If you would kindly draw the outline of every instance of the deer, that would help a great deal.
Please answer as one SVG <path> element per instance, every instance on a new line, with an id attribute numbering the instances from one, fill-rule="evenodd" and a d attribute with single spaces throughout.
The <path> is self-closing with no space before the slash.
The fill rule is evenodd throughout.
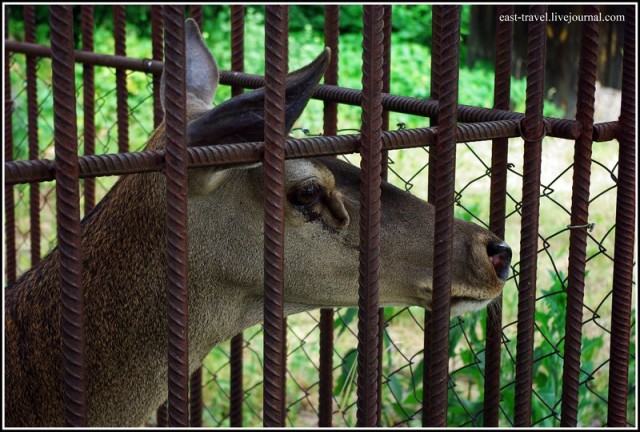
<path id="1" fill-rule="evenodd" d="M 89 426 L 140 426 L 167 398 L 167 351 L 165 193 L 163 173 L 124 174 L 81 223 L 82 277 L 83 282 L 87 419 Z M 189 371 L 195 371 L 213 347 L 263 320 L 263 260 L 264 168 L 261 163 L 188 169 L 188 307 Z M 359 168 L 333 156 L 285 160 L 285 316 L 324 307 L 358 307 L 359 205 Z M 5 289 L 5 422 L 7 426 L 64 426 L 59 265 L 59 251 L 56 246 L 42 261 Z M 379 300 L 381 306 L 418 306 L 431 310 L 434 206 L 384 181 L 381 187 L 382 206 L 380 243 L 381 263 Z M 194 20 L 188 18 L 185 29 L 186 50 L 187 144 L 191 146 L 264 141 L 264 88 L 245 93 L 212 107 L 219 80 L 218 67 Z M 500 295 L 509 272 L 511 249 L 504 241 L 480 225 L 455 219 L 452 260 L 451 316 L 483 308 Z M 312 63 L 286 75 L 286 131 L 290 130 L 310 99 L 330 60 L 330 51 L 327 47 Z M 164 149 L 166 134 L 164 122 L 151 134 L 145 150 Z"/>

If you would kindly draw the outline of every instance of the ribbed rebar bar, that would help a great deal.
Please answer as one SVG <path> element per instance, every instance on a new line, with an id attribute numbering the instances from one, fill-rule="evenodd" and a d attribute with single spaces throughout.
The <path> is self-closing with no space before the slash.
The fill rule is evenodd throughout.
<path id="1" fill-rule="evenodd" d="M 76 62 L 111 67 L 117 67 L 156 74 L 162 74 L 162 62 L 149 59 L 139 59 L 76 51 Z M 410 97 L 384 94 L 382 98 L 383 108 L 393 112 L 417 115 L 433 118 L 436 114 L 437 108 L 437 101 L 432 99 L 419 99 Z M 471 123 L 525 118 L 523 114 L 509 111 L 459 105 L 458 109 L 459 121 Z M 320 84 L 316 88 L 312 98 L 325 101 L 357 106 L 361 106 L 361 92 L 357 90 Z M 546 135 L 550 136 L 576 140 L 580 133 L 580 125 L 577 121 L 550 117 L 544 119 L 550 125 Z M 227 71 L 220 71 L 220 84 L 238 86 L 253 89 L 264 86 L 264 78 L 257 75 Z M 51 57 L 50 48 L 41 45 L 5 40 L 5 49 L 14 52 L 19 52 L 44 57 Z M 594 126 L 594 132 L 596 137 L 601 126 L 598 124 Z M 597 139 L 598 143 L 608 139 Z"/>
<path id="2" fill-rule="evenodd" d="M 168 423 L 168 408 L 166 400 L 156 411 L 157 427 L 167 427 Z"/>
<path id="3" fill-rule="evenodd" d="M 483 425 L 495 427 L 499 425 L 500 380 L 501 370 L 502 314 L 502 295 L 487 307 L 485 370 L 484 415 Z M 496 12 L 496 48 L 494 92 L 494 108 L 508 110 L 510 101 L 510 89 L 512 45 L 513 39 L 513 22 L 503 21 L 498 17 L 514 14 L 514 6 L 499 5 Z M 490 201 L 490 230 L 499 237 L 504 239 L 505 233 L 506 195 L 508 156 L 508 138 L 501 138 L 492 141 Z"/>
<path id="4" fill-rule="evenodd" d="M 441 50 L 440 46 L 442 33 L 442 9 L 436 6 L 432 11 L 431 64 L 430 89 L 430 100 L 438 101 L 439 97 L 438 89 L 440 81 L 440 75 L 439 71 Z M 431 412 L 430 399 L 430 393 L 432 389 L 429 370 L 431 365 L 431 351 L 432 315 L 430 311 L 425 310 L 424 323 L 424 346 L 423 379 L 422 422 L 422 426 L 425 427 L 429 425 L 428 413 Z M 428 165 L 428 202 L 434 205 L 435 195 L 435 177 L 436 153 L 433 148 L 429 150 Z M 437 112 L 429 119 L 429 125 L 433 126 L 437 125 Z"/>
<path id="5" fill-rule="evenodd" d="M 518 310 L 515 398 L 515 410 L 514 425 L 521 427 L 531 426 L 531 408 L 534 332 L 539 209 L 542 139 L 544 129 L 542 112 L 543 108 L 545 50 L 546 46 L 545 23 L 540 21 L 531 21 L 528 30 L 528 43 L 526 112 L 523 122 L 523 137 L 525 141 L 523 173 L 523 191 L 522 206 L 520 274 Z M 530 7 L 529 15 L 544 16 L 547 6 L 536 5 Z"/>
<path id="6" fill-rule="evenodd" d="M 324 75 L 324 84 L 334 86 L 338 86 L 338 69 L 339 47 L 339 31 L 340 9 L 340 5 L 326 5 L 324 12 L 324 44 L 331 49 L 331 58 Z M 324 135 L 337 135 L 338 113 L 338 104 L 335 102 L 330 102 L 324 101 L 324 127 L 323 131 Z"/>
<path id="7" fill-rule="evenodd" d="M 264 257 L 264 414 L 263 421 L 265 427 L 283 427 L 285 419 L 285 402 L 283 398 L 283 388 L 285 379 L 283 363 L 286 333 L 284 322 L 284 148 L 285 122 L 285 82 L 288 41 L 288 6 L 266 6 L 265 43 L 265 132 L 264 159 L 263 163 L 265 176 Z"/>
<path id="8" fill-rule="evenodd" d="M 118 152 L 124 152 L 128 151 L 129 145 L 129 124 L 127 78 L 127 70 L 123 68 L 116 68 L 116 88 L 117 110 Z M 115 56 L 126 57 L 126 33 L 125 28 L 126 18 L 125 5 L 113 5 L 113 12 L 114 30 L 115 52 Z"/>
<path id="9" fill-rule="evenodd" d="M 319 382 L 318 427 L 331 427 L 333 410 L 333 346 L 334 324 L 334 309 L 326 308 L 320 311 L 320 351 Z M 331 49 L 331 58 L 324 75 L 324 83 L 330 85 L 338 85 L 339 28 L 340 12 L 340 5 L 326 5 L 324 9 L 324 44 Z M 336 135 L 338 130 L 338 105 L 334 102 L 325 102 L 323 113 L 323 135 Z"/>
<path id="10" fill-rule="evenodd" d="M 576 141 L 573 170 L 573 189 L 571 213 L 571 226 L 588 225 L 589 192 L 591 169 L 592 140 L 599 34 L 597 21 L 584 21 L 582 25 L 578 74 L 577 108 L 576 119 L 582 125 L 582 133 Z M 586 262 L 587 230 L 578 228 L 570 231 L 567 297 L 567 313 L 566 317 L 563 374 L 561 427 L 576 427 L 578 422 L 578 399 L 580 380 L 580 362 L 582 331 L 582 320 Z M 599 6 L 583 6 L 582 15 L 599 15 Z"/>
<path id="11" fill-rule="evenodd" d="M 390 93 L 391 71 L 391 43 L 392 21 L 392 5 L 383 5 L 383 55 L 382 78 L 382 93 Z M 383 388 L 382 384 L 383 380 L 384 336 L 385 326 L 384 312 L 384 308 L 380 308 L 378 312 L 379 331 L 378 344 L 378 383 L 377 426 L 381 427 L 382 418 Z M 388 176 L 388 151 L 383 149 L 381 157 L 381 176 L 383 180 L 387 180 Z M 382 110 L 382 131 L 387 131 L 389 128 L 389 110 Z"/>
<path id="12" fill-rule="evenodd" d="M 594 124 L 593 129 L 593 142 L 605 142 L 610 141 L 616 138 L 619 125 L 618 121 L 609 121 L 611 122 L 606 122 Z"/>
<path id="13" fill-rule="evenodd" d="M 442 15 L 442 26 L 441 49 L 439 71 L 440 75 L 438 121 L 438 135 L 435 150 L 436 155 L 434 203 L 435 207 L 432 308 L 430 381 L 431 385 L 430 397 L 430 411 L 427 415 L 429 426 L 446 426 L 447 397 L 448 387 L 448 361 L 451 279 L 451 265 L 453 245 L 453 218 L 456 148 L 456 130 L 458 86 L 460 13 L 460 6 L 440 6 Z"/>
<path id="14" fill-rule="evenodd" d="M 84 139 L 84 155 L 93 155 L 95 152 L 95 79 L 94 66 L 87 64 L 83 64 L 83 107 L 84 115 L 83 119 Z M 91 53 L 94 49 L 94 15 L 93 6 L 89 5 L 82 5 L 81 12 L 82 50 Z M 88 178 L 84 180 L 84 211 L 86 215 L 95 206 L 95 183 L 94 179 Z"/>
<path id="15" fill-rule="evenodd" d="M 430 126 L 436 126 L 438 121 L 437 114 L 437 106 L 439 98 L 440 72 L 441 40 L 443 31 L 442 26 L 442 9 L 437 7 L 432 9 L 432 25 L 431 48 L 431 65 L 430 88 L 430 97 L 424 102 L 435 101 L 436 110 L 430 117 Z M 435 176 L 436 156 L 435 151 L 430 151 L 428 165 L 428 202 L 434 204 L 435 182 Z"/>
<path id="16" fill-rule="evenodd" d="M 32 56 L 26 56 L 27 90 L 28 132 L 29 160 L 38 159 L 38 113 L 37 90 L 37 58 Z M 41 250 L 40 245 L 40 218 L 39 203 L 40 199 L 39 184 L 34 182 L 29 185 L 30 230 L 31 250 L 31 265 L 34 266 L 40 261 Z M 25 41 L 35 43 L 36 31 L 36 27 L 35 6 L 27 4 L 24 8 Z"/>
<path id="17" fill-rule="evenodd" d="M 202 427 L 202 414 L 203 410 L 202 391 L 202 368 L 198 368 L 192 375 L 190 379 L 190 397 L 189 401 L 190 413 L 190 427 Z"/>
<path id="18" fill-rule="evenodd" d="M 153 61 L 162 64 L 163 54 L 164 46 L 163 48 L 164 41 L 163 37 L 164 33 L 163 12 L 162 10 L 163 6 L 153 5 L 151 8 L 152 44 L 152 55 Z M 160 91 L 161 77 L 160 73 L 154 73 L 153 76 L 154 123 L 154 127 L 156 127 L 162 122 L 164 115 L 160 98 Z"/>
<path id="19" fill-rule="evenodd" d="M 164 5 L 165 42 L 165 71 L 166 145 L 165 168 L 167 195 L 167 288 L 169 343 L 168 362 L 169 366 L 168 383 L 169 390 L 168 409 L 169 427 L 185 427 L 189 425 L 188 315 L 187 216 L 187 166 L 185 64 L 185 33 L 184 6 L 176 6 Z"/>
<path id="20" fill-rule="evenodd" d="M 636 50 L 636 6 L 632 5 L 626 7 L 625 15 L 621 112 L 619 119 L 620 125 L 618 136 L 619 145 L 618 188 L 616 206 L 616 220 L 611 331 L 611 345 L 607 427 L 626 427 L 628 386 L 629 352 L 633 279 L 633 269 L 636 205 L 635 185 L 636 175 L 636 159 L 635 150 L 637 145 L 635 124 L 636 120 Z"/>
<path id="21" fill-rule="evenodd" d="M 364 6 L 363 28 L 362 129 L 360 186 L 360 221 L 359 225 L 360 247 L 358 319 L 358 367 L 357 390 L 357 427 L 373 427 L 377 426 L 378 400 L 378 364 L 379 313 L 380 242 L 381 196 L 382 107 L 381 103 L 383 54 L 383 17 L 384 11 L 382 6 Z"/>
<path id="22" fill-rule="evenodd" d="M 231 357 L 230 362 L 230 427 L 242 427 L 242 408 L 244 396 L 242 371 L 243 369 L 243 334 L 241 333 L 232 338 L 230 344 Z M 231 12 L 231 70 L 237 72 L 244 72 L 244 27 L 245 7 L 241 5 L 230 6 Z M 243 87 L 233 86 L 231 90 L 232 96 L 237 96 L 243 93 Z"/>
<path id="23" fill-rule="evenodd" d="M 52 58 L 52 75 L 54 107 L 54 132 L 56 167 L 56 199 L 58 227 L 59 270 L 60 278 L 62 312 L 61 323 L 62 330 L 61 334 L 64 374 L 65 425 L 82 427 L 87 425 L 87 405 L 85 376 L 82 280 L 81 268 L 79 191 L 78 146 L 77 139 L 74 60 L 73 55 L 73 29 L 69 24 L 73 20 L 72 6 L 49 6 L 50 19 Z"/>
<path id="24" fill-rule="evenodd" d="M 5 221 L 6 257 L 6 275 L 7 283 L 12 284 L 16 279 L 17 274 L 16 261 L 16 244 L 15 235 L 16 231 L 15 220 L 15 206 L 13 186 L 5 181 L 4 187 Z M 11 93 L 10 72 L 10 52 L 5 49 L 4 54 L 4 72 L 5 76 L 4 83 L 4 159 L 9 162 L 13 160 L 13 126 L 12 119 L 13 105 Z M 7 37 L 9 26 L 9 6 L 4 6 L 5 28 L 5 38 Z"/>
<path id="25" fill-rule="evenodd" d="M 190 17 L 194 19 L 200 30 L 202 30 L 203 22 L 203 9 L 202 5 L 189 5 L 189 13 Z"/>
<path id="26" fill-rule="evenodd" d="M 163 169 L 165 153 L 163 150 L 85 156 L 79 159 L 80 178 L 159 171 Z M 259 162 L 263 153 L 264 142 L 229 144 L 193 147 L 187 148 L 188 158 L 188 168 L 241 163 Z M 310 138 L 293 138 L 285 141 L 285 158 L 289 159 L 316 156 L 345 154 L 358 152 L 361 138 L 359 134 L 352 135 L 326 136 Z M 457 127 L 456 139 L 457 143 L 465 143 L 503 137 L 513 137 L 520 136 L 519 122 L 512 120 L 472 124 L 462 124 Z M 55 179 L 55 162 L 47 159 L 29 161 L 19 161 L 5 162 L 5 184 L 27 183 L 34 181 L 46 181 Z M 382 132 L 383 150 L 395 150 L 403 148 L 428 147 L 435 143 L 436 128 L 411 129 Z"/>

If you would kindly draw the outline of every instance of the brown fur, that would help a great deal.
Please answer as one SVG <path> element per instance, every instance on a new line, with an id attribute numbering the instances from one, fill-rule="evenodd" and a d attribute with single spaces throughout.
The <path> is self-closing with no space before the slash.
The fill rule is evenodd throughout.
<path id="1" fill-rule="evenodd" d="M 167 334 L 165 264 L 165 190 L 163 174 L 153 173 L 123 176 L 83 222 L 81 236 L 86 346 L 85 350 L 89 424 L 104 426 L 139 426 L 167 397 Z M 263 166 L 189 170 L 189 312 L 190 370 L 195 370 L 212 347 L 263 319 Z M 359 169 L 334 158 L 286 161 L 285 314 L 323 307 L 356 306 L 358 301 Z M 5 290 L 5 410 L 7 426 L 63 426 L 63 375 L 60 342 L 60 303 L 57 248 L 44 260 Z M 433 242 L 433 207 L 384 181 L 382 191 L 380 302 L 384 305 L 419 305 L 430 309 Z M 479 308 L 498 295 L 503 285 L 487 256 L 487 244 L 501 241 L 488 231 L 476 225 L 456 220 L 452 268 L 452 314 Z M 210 93 L 200 91 L 197 95 L 189 93 L 189 119 L 200 119 L 207 114 L 213 120 L 226 109 L 253 110 L 254 116 L 260 115 L 260 92 L 237 103 L 239 107 L 208 109 Z M 194 135 L 209 136 L 210 143 L 249 140 L 261 135 L 261 124 L 225 137 L 197 129 Z M 312 90 L 325 67 L 327 58 L 306 70 L 313 72 L 305 85 Z M 165 136 L 162 124 L 150 138 L 148 149 L 163 148 Z M 296 199 L 305 199 L 316 189 L 320 193 L 310 206 L 298 205 Z M 202 50 L 192 22 L 188 26 L 194 50 Z M 291 102 L 293 121 L 307 100 Z M 218 69 L 204 56 L 207 68 Z M 308 90 L 301 98 L 309 98 Z"/>

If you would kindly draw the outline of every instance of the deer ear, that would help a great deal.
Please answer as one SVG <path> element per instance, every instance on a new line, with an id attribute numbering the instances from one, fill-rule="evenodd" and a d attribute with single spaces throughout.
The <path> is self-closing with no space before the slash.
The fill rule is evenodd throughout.
<path id="1" fill-rule="evenodd" d="M 209 110 L 218 86 L 219 78 L 218 66 L 211 53 L 205 44 L 197 24 L 191 17 L 185 21 L 185 46 L 186 70 L 187 116 L 189 116 Z M 164 112 L 165 106 L 165 74 L 163 70 L 160 90 L 162 107 Z"/>
<path id="2" fill-rule="evenodd" d="M 240 142 L 264 141 L 264 87 L 251 92 L 243 94 L 227 101 L 212 109 L 188 125 L 188 145 L 193 146 L 209 145 Z M 285 86 L 285 128 L 287 134 L 302 112 L 325 71 L 330 59 L 330 49 L 326 48 L 312 63 L 287 75 Z"/>
<path id="3" fill-rule="evenodd" d="M 264 87 L 238 96 L 219 105 L 188 124 L 187 131 L 188 145 L 193 146 L 262 141 L 264 140 Z M 324 52 L 310 64 L 286 76 L 285 107 L 285 128 L 287 133 L 302 112 L 324 73 L 330 59 L 330 51 L 327 47 Z M 232 169 L 248 169 L 259 164 L 254 164 L 239 166 L 229 169 L 215 169 L 207 168 L 193 169 L 189 171 L 189 193 L 196 195 L 202 195 L 210 193 L 223 183 Z"/>

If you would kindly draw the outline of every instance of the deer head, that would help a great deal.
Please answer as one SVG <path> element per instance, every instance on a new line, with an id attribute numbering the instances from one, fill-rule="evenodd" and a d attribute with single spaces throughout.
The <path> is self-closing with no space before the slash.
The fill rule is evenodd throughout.
<path id="1" fill-rule="evenodd" d="M 82 237 L 88 407 L 90 425 L 139 425 L 166 399 L 167 363 L 165 256 L 165 191 L 162 173 L 125 175 L 82 222 Z M 188 177 L 189 330 L 191 371 L 196 369 L 214 345 L 263 320 L 263 168 L 261 164 L 235 166 L 190 169 Z M 323 307 L 358 306 L 359 169 L 333 157 L 285 161 L 285 314 Z M 57 249 L 5 291 L 7 425 L 57 426 L 63 425 L 62 378 L 62 355 L 60 351 L 58 256 Z M 417 305 L 431 309 L 434 210 L 431 205 L 383 181 L 382 188 L 380 305 Z M 218 83 L 218 68 L 193 19 L 186 22 L 188 146 L 264 140 L 264 89 L 258 89 L 210 108 Z M 452 276 L 452 315 L 483 307 L 502 292 L 512 254 L 507 245 L 485 228 L 457 219 L 454 225 Z M 329 61 L 330 52 L 326 49 L 314 62 L 286 77 L 286 129 L 290 129 L 308 102 Z M 149 139 L 148 150 L 165 146 L 165 130 L 162 124 Z"/>

